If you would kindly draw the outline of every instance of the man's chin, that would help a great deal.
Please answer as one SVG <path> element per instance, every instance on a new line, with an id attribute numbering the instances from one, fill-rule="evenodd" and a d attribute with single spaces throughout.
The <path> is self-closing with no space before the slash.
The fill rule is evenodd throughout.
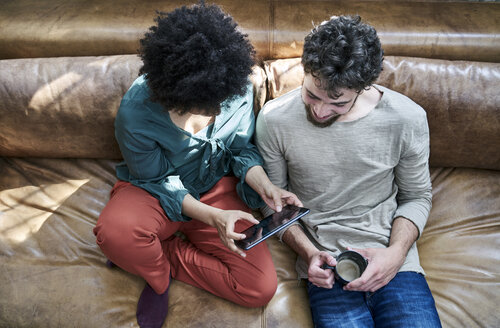
<path id="1" fill-rule="evenodd" d="M 340 116 L 334 116 L 326 120 L 320 121 L 317 120 L 311 110 L 308 106 L 305 107 L 308 121 L 312 123 L 314 125 L 318 127 L 323 128 L 331 126 L 338 118 Z"/>

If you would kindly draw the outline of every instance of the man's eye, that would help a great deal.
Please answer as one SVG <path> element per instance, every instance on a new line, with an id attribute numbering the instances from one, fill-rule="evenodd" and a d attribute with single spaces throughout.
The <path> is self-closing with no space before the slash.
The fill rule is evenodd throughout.
<path id="1" fill-rule="evenodd" d="M 320 99 L 314 95 L 310 93 L 308 93 L 309 98 L 316 100 Z"/>

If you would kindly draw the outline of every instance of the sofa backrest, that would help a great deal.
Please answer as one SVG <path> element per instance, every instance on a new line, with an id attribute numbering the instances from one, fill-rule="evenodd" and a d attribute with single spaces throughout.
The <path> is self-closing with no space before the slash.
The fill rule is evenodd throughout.
<path id="1" fill-rule="evenodd" d="M 377 29 L 387 55 L 476 61 L 497 62 L 500 46 L 498 38 L 500 7 L 499 3 L 479 1 L 422 0 L 412 1 L 370 0 L 366 1 L 352 0 L 215 0 L 208 3 L 215 2 L 234 17 L 244 32 L 248 34 L 262 60 L 300 57 L 304 36 L 313 26 L 333 15 L 358 14 Z M 46 0 L 28 1 L 0 1 L 0 59 L 33 57 L 88 56 L 135 54 L 139 46 L 139 40 L 154 22 L 155 10 L 168 12 L 179 6 L 197 4 L 198 0 L 145 0 L 141 1 L 63 0 Z"/>
<path id="2" fill-rule="evenodd" d="M 0 132 L 0 156 L 39 157 L 110 158 L 120 158 L 120 153 L 114 138 L 114 118 L 122 97 L 137 75 L 142 61 L 136 55 L 46 58 L 6 60 L 0 61 L 0 86 Z M 405 94 L 421 105 L 427 112 L 431 137 L 431 166 L 468 167 L 500 169 L 499 143 L 500 129 L 500 99 L 498 91 L 500 72 L 500 64 L 387 56 L 385 62 L 384 69 L 378 83 Z M 257 113 L 266 98 L 266 84 L 268 89 L 267 99 L 274 98 L 300 85 L 303 74 L 300 58 L 268 61 L 264 63 L 265 72 L 257 66 L 252 77 L 255 88 L 255 105 Z"/>
<path id="3" fill-rule="evenodd" d="M 78 158 L 96 158 L 119 159 L 121 154 L 114 136 L 114 119 L 123 96 L 137 76 L 142 63 L 137 55 L 118 55 L 116 56 L 82 57 L 68 57 L 0 60 L 0 120 L 0 156 L 19 157 Z M 254 101 L 255 113 L 259 110 L 266 98 L 266 80 L 264 70 L 255 65 L 251 80 L 254 86 Z"/>
<path id="4" fill-rule="evenodd" d="M 122 97 L 137 76 L 141 63 L 140 59 L 135 55 L 87 57 L 68 57 L 0 60 L 0 100 L 0 156 L 20 157 L 119 158 L 121 155 L 114 137 L 113 122 Z"/>
<path id="5" fill-rule="evenodd" d="M 219 4 L 237 20 L 244 31 L 248 33 L 261 58 L 266 59 L 252 77 L 256 92 L 256 112 L 263 102 L 299 85 L 303 73 L 297 58 L 301 54 L 302 40 L 313 25 L 333 15 L 358 13 L 377 28 L 386 54 L 385 67 L 379 83 L 409 96 L 427 111 L 431 133 L 431 165 L 440 166 L 500 169 L 500 99 L 497 91 L 500 86 L 499 42 L 500 28 L 498 22 L 500 3 L 480 2 L 407 1 L 403 2 L 375 1 L 301 1 L 255 0 L 250 7 L 246 1 L 220 0 Z M 0 156 L 99 158 L 120 158 L 120 153 L 114 138 L 113 123 L 121 98 L 136 77 L 141 63 L 137 55 L 126 55 L 136 51 L 139 38 L 153 22 L 154 9 L 169 10 L 192 1 L 103 2 L 95 0 L 56 1 L 41 0 L 31 3 L 35 8 L 26 8 L 26 1 L 6 1 L 0 3 L 0 58 L 16 58 L 0 60 Z M 291 57 L 290 61 L 275 60 Z"/>

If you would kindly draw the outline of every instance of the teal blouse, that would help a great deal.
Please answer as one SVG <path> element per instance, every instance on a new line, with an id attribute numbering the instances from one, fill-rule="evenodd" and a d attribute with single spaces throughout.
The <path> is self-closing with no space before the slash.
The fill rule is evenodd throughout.
<path id="1" fill-rule="evenodd" d="M 181 214 L 183 198 L 189 193 L 198 200 L 201 194 L 209 190 L 224 176 L 232 172 L 240 180 L 236 187 L 238 195 L 251 208 L 262 207 L 264 203 L 258 194 L 245 183 L 245 176 L 250 167 L 263 164 L 262 158 L 252 140 L 255 127 L 255 118 L 253 112 L 253 100 L 252 85 L 249 83 L 246 95 L 221 103 L 221 112 L 212 124 L 194 135 L 179 128 L 171 121 L 167 111 L 160 104 L 150 101 L 150 92 L 144 76 L 137 78 L 122 99 L 115 122 L 115 135 L 124 159 L 116 168 L 117 178 L 129 182 L 145 190 L 158 199 L 167 216 L 173 221 L 187 221 L 191 219 Z"/>

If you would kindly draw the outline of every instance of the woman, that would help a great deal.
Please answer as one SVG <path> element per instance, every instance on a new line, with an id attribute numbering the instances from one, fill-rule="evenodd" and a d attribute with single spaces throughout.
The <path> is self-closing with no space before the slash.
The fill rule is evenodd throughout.
<path id="1" fill-rule="evenodd" d="M 111 262 L 132 273 L 143 277 L 147 283 L 139 299 L 136 318 L 141 327 L 161 327 L 168 310 L 168 288 L 172 277 L 244 306 L 258 307 L 268 303 L 276 289 L 276 275 L 270 254 L 264 242 L 246 253 L 235 246 L 234 241 L 245 237 L 240 232 L 258 221 L 250 214 L 251 210 L 266 204 L 278 212 L 284 203 L 302 206 L 296 196 L 273 185 L 262 168 L 262 158 L 251 142 L 254 126 L 252 87 L 248 80 L 254 61 L 254 50 L 244 34 L 238 31 L 236 23 L 217 6 L 206 6 L 203 2 L 197 6 L 179 8 L 167 14 L 160 13 L 154 25 L 141 41 L 140 55 L 143 61 L 142 74 L 133 84 L 123 98 L 115 122 L 115 134 L 125 161 L 117 166 L 118 181 L 112 190 L 110 199 L 100 216 L 94 231 L 99 246 Z M 187 241 L 173 234 L 182 231 Z"/>

